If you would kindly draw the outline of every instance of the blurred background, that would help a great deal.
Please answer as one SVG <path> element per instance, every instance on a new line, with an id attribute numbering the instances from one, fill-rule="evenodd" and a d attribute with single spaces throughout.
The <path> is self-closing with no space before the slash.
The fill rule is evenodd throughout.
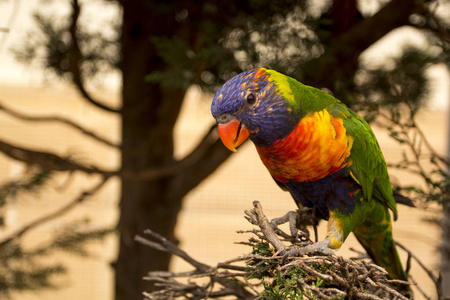
<path id="1" fill-rule="evenodd" d="M 16 299 L 142 299 L 141 293 L 152 289 L 153 285 L 140 279 L 150 270 L 188 271 L 192 268 L 178 259 L 145 247 L 133 241 L 134 236 L 149 228 L 178 243 L 180 247 L 199 261 L 213 265 L 251 251 L 246 246 L 234 244 L 249 238 L 235 231 L 252 228 L 243 217 L 243 210 L 252 208 L 252 200 L 259 200 L 269 218 L 278 217 L 296 208 L 288 194 L 279 190 L 260 161 L 252 143 L 245 143 L 234 155 L 222 145 L 215 131 L 210 109 L 213 92 L 225 81 L 239 72 L 261 66 L 273 68 L 310 85 L 328 90 L 370 121 L 388 163 L 391 179 L 398 192 L 414 200 L 416 208 L 399 205 L 399 220 L 394 223 L 394 238 L 418 257 L 434 276 L 446 270 L 448 232 L 444 221 L 448 210 L 448 136 L 450 5 L 448 1 L 365 0 L 305 1 L 234 1 L 227 3 L 183 1 L 166 2 L 139 0 L 132 1 L 0 0 L 0 296 Z M 410 275 L 431 300 L 438 297 L 434 281 L 413 261 Z M 337 254 L 347 257 L 358 256 L 349 248 L 362 249 L 352 235 Z M 428 298 L 415 288 L 416 299 Z M 319 229 L 320 239 L 325 235 L 325 223 Z M 407 254 L 400 249 L 401 258 L 406 262 Z"/>

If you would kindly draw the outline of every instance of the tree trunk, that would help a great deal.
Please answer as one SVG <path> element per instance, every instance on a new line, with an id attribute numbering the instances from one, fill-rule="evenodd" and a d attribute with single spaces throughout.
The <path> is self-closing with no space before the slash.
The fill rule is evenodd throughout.
<path id="1" fill-rule="evenodd" d="M 176 11 L 188 8 L 191 15 L 202 12 L 202 4 L 190 2 L 176 1 L 167 6 L 165 2 L 128 0 L 122 0 L 123 16 L 122 34 L 121 38 L 122 54 L 121 68 L 123 76 L 122 98 L 122 169 L 136 171 L 161 167 L 173 163 L 173 131 L 186 91 L 181 83 L 155 83 L 145 82 L 145 76 L 156 71 L 166 71 L 181 66 L 172 66 L 157 54 L 150 37 L 178 38 L 183 40 L 194 50 L 201 46 L 198 41 L 204 34 L 197 24 L 199 18 L 192 17 L 192 22 L 175 22 Z M 169 177 L 151 181 L 123 180 L 120 204 L 120 217 L 118 228 L 120 234 L 118 259 L 116 265 L 115 297 L 119 300 L 142 299 L 142 291 L 151 291 L 155 287 L 142 279 L 149 271 L 169 269 L 170 255 L 138 244 L 134 240 L 135 234 L 140 234 L 146 229 L 151 229 L 172 241 L 176 241 L 174 232 L 183 197 L 213 172 L 230 156 L 231 152 L 223 146 L 217 136 L 208 132 L 193 153 L 201 157 Z M 199 75 L 202 70 L 199 65 L 197 69 Z"/>
<path id="2" fill-rule="evenodd" d="M 150 36 L 171 36 L 173 32 L 174 22 L 153 7 L 151 1 L 123 1 L 123 28 L 121 40 L 122 50 L 123 91 L 122 134 L 122 169 L 137 171 L 150 168 L 156 168 L 171 162 L 173 158 L 173 142 L 172 131 L 180 109 L 185 92 L 181 87 L 167 87 L 144 81 L 144 77 L 153 71 L 168 68 L 157 55 L 150 41 Z M 149 228 L 173 241 L 176 220 L 181 204 L 181 197 L 169 199 L 170 177 L 157 180 L 145 181 L 123 180 L 120 204 L 120 217 L 118 228 L 120 235 L 118 260 L 116 266 L 116 299 L 141 299 L 143 291 L 152 290 L 152 285 L 141 278 L 152 270 L 167 270 L 171 258 L 168 254 L 145 247 L 134 241 L 134 236 Z"/>

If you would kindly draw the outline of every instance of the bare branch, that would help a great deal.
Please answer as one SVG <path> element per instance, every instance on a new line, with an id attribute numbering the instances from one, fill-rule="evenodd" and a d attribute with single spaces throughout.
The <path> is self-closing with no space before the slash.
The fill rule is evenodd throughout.
<path id="1" fill-rule="evenodd" d="M 56 171 L 79 171 L 91 174 L 98 174 L 105 177 L 118 176 L 125 179 L 148 181 L 166 177 L 174 176 L 202 161 L 205 155 L 210 155 L 211 145 L 215 145 L 217 138 L 214 138 L 216 126 L 214 125 L 208 131 L 197 147 L 188 155 L 182 159 L 158 168 L 152 168 L 139 171 L 121 170 L 107 170 L 91 165 L 85 165 L 77 162 L 67 157 L 62 157 L 50 152 L 33 150 L 18 146 L 0 139 L 0 151 L 11 158 L 18 160 L 31 165 L 38 165 L 44 169 Z"/>
<path id="2" fill-rule="evenodd" d="M 135 236 L 135 240 L 148 246 L 165 252 L 169 252 L 181 258 L 187 262 L 192 265 L 199 271 L 204 272 L 208 272 L 212 270 L 212 268 L 205 264 L 201 263 L 194 259 L 190 256 L 184 251 L 179 248 L 174 244 L 160 235 L 148 229 L 144 231 L 144 234 L 149 235 L 153 239 L 157 241 L 155 242 L 150 241 L 140 236 Z M 154 246 L 157 245 L 157 247 Z"/>
<path id="3" fill-rule="evenodd" d="M 422 296 L 427 300 L 432 300 L 432 298 L 428 295 L 426 294 L 424 290 L 420 287 L 412 276 L 410 276 L 409 279 L 415 286 L 416 284 L 416 287 Z M 437 299 L 441 300 L 442 298 L 439 294 L 438 295 Z M 444 298 L 444 300 L 448 300 L 446 299 Z"/>
<path id="4" fill-rule="evenodd" d="M 94 139 L 99 142 L 109 146 L 117 148 L 121 146 L 106 139 L 74 122 L 68 119 L 63 118 L 59 116 L 54 116 L 50 115 L 46 116 L 33 116 L 22 113 L 7 107 L 3 104 L 0 103 L 0 109 L 9 115 L 14 117 L 25 121 L 36 122 L 56 122 L 64 124 L 76 129 L 85 135 L 90 137 Z"/>
<path id="5" fill-rule="evenodd" d="M 174 244 L 158 234 L 148 229 L 144 233 L 150 236 L 155 242 L 146 239 L 140 236 L 136 236 L 135 240 L 143 244 L 156 249 L 171 253 L 178 256 L 196 268 L 196 272 L 192 273 L 193 272 L 183 273 L 189 276 L 195 276 L 198 274 L 201 276 L 207 276 L 211 278 L 212 282 L 217 282 L 226 288 L 219 292 L 213 292 L 196 285 L 195 283 L 181 284 L 173 280 L 166 280 L 175 274 L 177 276 L 183 275 L 169 272 L 151 272 L 146 279 L 158 282 L 165 283 L 165 285 L 170 285 L 174 290 L 174 292 L 182 293 L 197 292 L 206 297 L 211 296 L 234 295 L 238 297 L 238 299 L 253 299 L 254 295 L 236 282 L 229 281 L 227 277 L 220 277 L 214 272 L 215 268 L 209 266 L 194 259 Z M 162 298 L 156 298 L 159 299 L 166 299 L 163 294 Z"/>
<path id="6" fill-rule="evenodd" d="M 260 202 L 254 201 L 253 203 L 254 209 L 250 211 L 244 211 L 247 216 L 247 220 L 251 223 L 259 226 L 266 239 L 274 246 L 277 252 L 279 252 L 286 249 L 286 247 L 276 235 L 270 224 L 270 223 L 264 214 Z"/>
<path id="7" fill-rule="evenodd" d="M 195 164 L 200 163 L 204 163 L 203 158 L 207 153 L 213 143 L 214 138 L 212 137 L 215 133 L 216 127 L 218 126 L 214 125 L 210 127 L 210 128 L 197 146 L 192 152 L 182 159 L 174 162 L 165 166 L 154 169 L 150 169 L 144 170 L 137 172 L 124 170 L 121 172 L 121 176 L 127 178 L 134 178 L 138 180 L 150 180 L 158 178 L 167 177 L 175 175 L 180 173 L 189 167 Z"/>
<path id="8" fill-rule="evenodd" d="M 414 134 L 418 134 L 420 137 L 420 143 L 423 143 L 429 152 L 435 157 L 447 166 L 450 166 L 450 161 L 446 158 L 438 153 L 428 140 L 426 136 L 418 124 L 416 120 L 416 116 L 409 100 L 401 91 L 399 87 L 391 80 L 388 81 L 391 83 L 393 94 L 398 98 L 405 104 L 408 109 L 408 115 L 407 121 L 402 123 L 400 120 L 395 120 L 391 117 L 383 113 L 379 115 L 394 125 L 395 125 L 401 128 L 407 138 L 409 139 L 408 131 L 411 130 Z M 415 147 L 417 142 L 409 140 L 409 145 L 417 159 L 420 155 L 420 153 L 416 153 Z"/>
<path id="9" fill-rule="evenodd" d="M 26 233 L 31 230 L 68 212 L 76 206 L 81 203 L 87 198 L 92 196 L 102 188 L 104 184 L 108 181 L 108 178 L 103 178 L 101 182 L 97 184 L 92 188 L 88 190 L 84 191 L 78 196 L 74 199 L 64 206 L 55 211 L 32 222 L 18 230 L 18 231 L 14 232 L 7 237 L 0 241 L 0 247 L 13 241 L 19 238 Z"/>
<path id="10" fill-rule="evenodd" d="M 0 140 L 0 152 L 2 152 L 6 155 L 12 158 L 26 163 L 32 165 L 38 165 L 44 169 L 58 171 L 82 171 L 89 174 L 100 174 L 106 177 L 117 175 L 118 172 L 102 170 L 94 166 L 82 165 L 68 158 L 63 158 L 50 152 L 30 150 L 16 146 L 10 143 Z"/>
<path id="11" fill-rule="evenodd" d="M 415 260 L 423 270 L 424 270 L 435 285 L 436 291 L 439 296 L 438 298 L 441 299 L 442 289 L 440 277 L 436 277 L 430 269 L 428 269 L 422 261 L 408 249 L 405 246 L 398 242 L 395 244 L 409 254 L 408 255 L 408 256 Z M 427 297 L 425 294 L 423 295 Z"/>
<path id="12" fill-rule="evenodd" d="M 373 282 L 373 280 L 369 278 L 365 279 L 370 283 L 375 286 L 377 286 L 386 291 L 390 294 L 394 296 L 399 299 L 408 300 L 408 298 L 407 298 L 392 288 L 386 285 L 378 283 Z"/>
<path id="13" fill-rule="evenodd" d="M 70 62 L 69 68 L 73 76 L 72 80 L 86 101 L 99 108 L 109 112 L 114 112 L 116 113 L 121 111 L 121 109 L 116 109 L 108 106 L 100 102 L 93 98 L 85 88 L 82 73 L 80 69 L 80 65 L 83 57 L 80 48 L 77 37 L 77 23 L 80 13 L 80 5 L 77 0 L 72 0 L 72 10 L 71 21 L 69 31 L 71 37 L 72 43 L 70 50 Z"/>
<path id="14" fill-rule="evenodd" d="M 183 196 L 192 189 L 199 184 L 223 163 L 227 159 L 228 159 L 233 152 L 229 151 L 223 144 L 219 138 L 216 130 L 217 126 L 212 126 L 205 136 L 203 140 L 194 152 L 197 152 L 195 157 L 198 157 L 198 160 L 194 161 L 179 172 L 172 182 L 172 190 L 179 195 Z M 193 157 L 189 158 L 194 160 Z"/>

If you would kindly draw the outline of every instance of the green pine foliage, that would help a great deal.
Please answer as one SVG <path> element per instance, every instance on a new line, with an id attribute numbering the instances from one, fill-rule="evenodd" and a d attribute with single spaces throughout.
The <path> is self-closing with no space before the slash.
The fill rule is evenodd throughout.
<path id="1" fill-rule="evenodd" d="M 348 285 L 342 280 L 332 279 L 331 273 L 337 278 L 341 277 L 352 280 L 355 286 L 360 285 L 360 291 L 353 291 L 353 297 L 359 295 L 373 291 L 373 287 L 361 281 L 358 283 L 356 279 L 358 275 L 356 268 L 348 273 L 342 271 L 348 268 L 351 269 L 354 265 L 345 262 L 343 269 L 340 265 L 345 261 L 340 259 L 340 264 L 330 257 L 327 259 L 319 259 L 318 262 L 307 262 L 303 265 L 294 262 L 300 262 L 302 258 L 285 260 L 278 258 L 273 258 L 274 250 L 268 242 L 251 238 L 249 241 L 253 248 L 253 259 L 249 260 L 246 264 L 249 274 L 246 280 L 259 280 L 262 287 L 260 294 L 260 299 L 267 300 L 298 299 L 324 299 L 324 295 L 328 299 L 345 299 L 347 294 Z M 373 269 L 372 275 L 376 273 Z M 328 277 L 328 281 L 323 279 Z"/>

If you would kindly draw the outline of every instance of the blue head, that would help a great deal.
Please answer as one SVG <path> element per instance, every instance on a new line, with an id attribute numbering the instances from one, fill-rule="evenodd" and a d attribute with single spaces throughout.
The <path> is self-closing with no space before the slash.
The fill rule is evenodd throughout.
<path id="1" fill-rule="evenodd" d="M 297 122 L 293 113 L 293 109 L 285 99 L 280 91 L 278 86 L 270 75 L 275 71 L 271 71 L 262 68 L 242 73 L 228 80 L 216 93 L 212 102 L 211 111 L 213 116 L 219 125 L 219 132 L 222 140 L 229 149 L 235 151 L 235 147 L 242 143 L 249 136 L 252 141 L 257 145 L 270 145 L 275 141 L 286 136 L 295 126 Z"/>

